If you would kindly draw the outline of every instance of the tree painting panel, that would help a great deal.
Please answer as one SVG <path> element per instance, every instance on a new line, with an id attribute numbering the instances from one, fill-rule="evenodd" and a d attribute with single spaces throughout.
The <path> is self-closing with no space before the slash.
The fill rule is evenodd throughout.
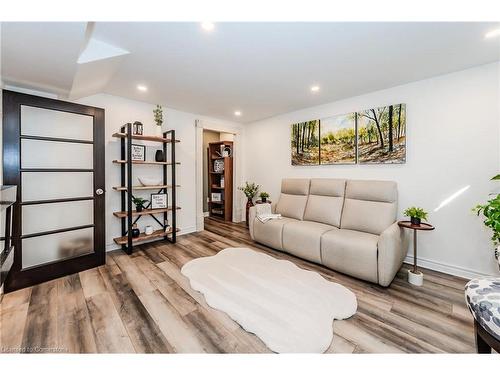
<path id="1" fill-rule="evenodd" d="M 406 162 L 406 108 L 405 104 L 396 104 L 357 112 L 358 142 L 358 159 L 360 163 L 389 164 L 397 164 Z"/>
<path id="2" fill-rule="evenodd" d="M 292 165 L 319 165 L 319 120 L 313 120 L 299 123 L 292 124 L 291 129 L 291 155 Z"/>
<path id="3" fill-rule="evenodd" d="M 348 114 L 322 119 L 320 132 L 321 136 L 320 145 L 320 164 L 352 164 L 356 163 L 356 142 L 355 119 L 355 112 Z"/>

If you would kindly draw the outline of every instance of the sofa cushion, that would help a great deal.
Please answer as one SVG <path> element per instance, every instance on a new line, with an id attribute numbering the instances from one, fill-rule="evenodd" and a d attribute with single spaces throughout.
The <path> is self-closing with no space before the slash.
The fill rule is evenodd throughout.
<path id="1" fill-rule="evenodd" d="M 332 230 L 336 230 L 337 228 L 325 224 L 309 221 L 292 221 L 286 223 L 283 229 L 283 250 L 289 253 L 304 259 L 318 263 L 321 263 L 321 236 L 325 233 Z"/>
<path id="2" fill-rule="evenodd" d="M 397 213 L 397 186 L 395 182 L 390 181 L 348 180 L 346 186 L 345 200 L 342 213 L 340 227 L 344 229 L 357 230 L 378 235 L 395 222 Z"/>
<path id="3" fill-rule="evenodd" d="M 276 213 L 280 214 L 284 217 L 293 218 L 299 220 L 303 219 L 304 212 L 307 200 L 307 196 L 303 195 L 298 195 L 284 194 L 282 193 L 276 206 Z"/>
<path id="4" fill-rule="evenodd" d="M 255 218 L 253 224 L 253 234 L 255 240 L 268 246 L 279 250 L 283 250 L 283 244 L 282 240 L 283 228 L 286 223 L 297 221 L 297 220 L 289 218 L 284 218 L 273 220 L 263 223 L 259 220 Z"/>
<path id="5" fill-rule="evenodd" d="M 377 263 L 377 248 L 378 236 L 372 234 L 350 230 L 340 229 L 324 233 L 321 239 L 321 252 L 322 264 L 328 267 L 350 275 L 356 277 L 373 282 L 378 282 Z"/>
<path id="6" fill-rule="evenodd" d="M 346 181 L 341 179 L 312 179 L 310 186 L 310 194 L 308 198 L 304 215 L 304 220 L 314 221 L 339 227 L 343 204 Z"/>
<path id="7" fill-rule="evenodd" d="M 281 193 L 296 195 L 309 195 L 310 179 L 300 179 L 288 178 L 282 180 L 281 187 Z"/>
<path id="8" fill-rule="evenodd" d="M 292 218 L 299 220 L 303 219 L 304 212 L 309 192 L 310 180 L 308 179 L 282 179 L 281 194 L 276 209 L 276 213 L 278 213 L 285 217 Z"/>

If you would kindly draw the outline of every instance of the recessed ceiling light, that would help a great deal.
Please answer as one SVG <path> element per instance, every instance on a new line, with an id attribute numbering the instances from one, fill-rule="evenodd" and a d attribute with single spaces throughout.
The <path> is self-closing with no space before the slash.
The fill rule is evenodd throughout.
<path id="1" fill-rule="evenodd" d="M 312 86 L 311 86 L 310 90 L 313 92 L 318 92 L 320 89 L 320 87 L 316 85 Z"/>
<path id="2" fill-rule="evenodd" d="M 144 85 L 137 85 L 137 89 L 142 92 L 145 92 L 149 89 Z"/>
<path id="3" fill-rule="evenodd" d="M 485 34 L 485 38 L 490 38 L 498 36 L 500 36 L 500 28 L 496 29 L 495 29 Z"/>
<path id="4" fill-rule="evenodd" d="M 235 111 L 234 114 L 236 116 L 241 116 L 242 112 L 241 114 L 241 111 Z"/>
<path id="5" fill-rule="evenodd" d="M 215 27 L 214 23 L 210 22 L 206 22 L 206 21 L 201 23 L 201 27 L 206 31 L 212 31 Z"/>

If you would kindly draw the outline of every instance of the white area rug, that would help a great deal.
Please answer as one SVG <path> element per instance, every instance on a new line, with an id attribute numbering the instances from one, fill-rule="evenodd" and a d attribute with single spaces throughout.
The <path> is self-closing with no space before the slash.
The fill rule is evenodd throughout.
<path id="1" fill-rule="evenodd" d="M 226 248 L 214 256 L 195 259 L 185 264 L 181 271 L 190 281 L 192 288 L 204 294 L 207 303 L 212 307 L 226 313 L 247 331 L 254 333 L 272 350 L 279 353 L 321 353 L 330 347 L 333 336 L 333 319 L 346 319 L 353 315 L 357 308 L 357 301 L 354 293 L 341 285 L 327 281 L 317 273 L 301 269 L 289 261 L 276 259 L 270 256 L 245 248 Z"/>

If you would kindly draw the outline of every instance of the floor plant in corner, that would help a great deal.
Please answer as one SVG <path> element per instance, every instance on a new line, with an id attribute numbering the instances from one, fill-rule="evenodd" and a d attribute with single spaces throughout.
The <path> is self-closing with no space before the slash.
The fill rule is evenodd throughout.
<path id="1" fill-rule="evenodd" d="M 478 216 L 482 214 L 484 217 L 484 225 L 492 230 L 492 235 L 491 239 L 493 242 L 495 249 L 495 257 L 499 264 L 499 270 L 500 268 L 500 193 L 491 193 L 494 197 L 482 205 L 478 205 L 473 208 L 473 212 L 477 214 Z M 499 174 L 492 178 L 492 180 L 500 180 L 500 174 Z"/>

